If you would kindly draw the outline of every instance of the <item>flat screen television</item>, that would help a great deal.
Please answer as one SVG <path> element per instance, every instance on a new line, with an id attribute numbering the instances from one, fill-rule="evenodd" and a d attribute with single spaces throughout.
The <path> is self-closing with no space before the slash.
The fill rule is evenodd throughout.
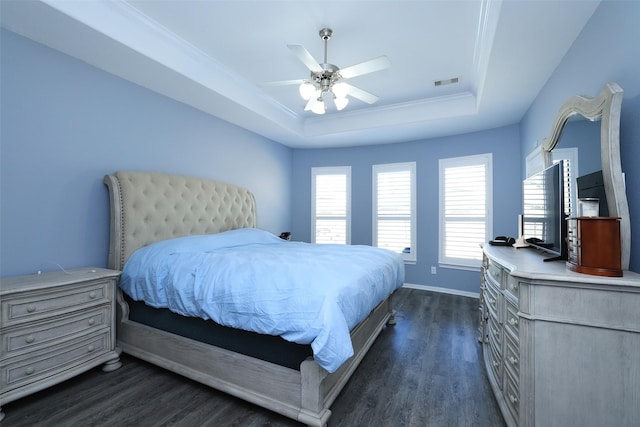
<path id="1" fill-rule="evenodd" d="M 560 161 L 523 181 L 523 218 L 522 233 L 526 242 L 535 247 L 556 256 L 550 259 L 566 259 L 566 239 L 567 235 L 564 192 L 566 187 L 564 181 L 564 161 Z"/>

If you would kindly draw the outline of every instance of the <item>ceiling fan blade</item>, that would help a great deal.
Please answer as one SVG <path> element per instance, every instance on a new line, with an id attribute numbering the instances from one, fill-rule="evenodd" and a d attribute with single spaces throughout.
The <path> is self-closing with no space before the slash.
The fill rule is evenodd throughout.
<path id="1" fill-rule="evenodd" d="M 304 109 L 304 111 L 311 111 L 314 105 L 317 101 L 317 97 L 316 96 L 312 96 L 308 101 Z"/>
<path id="2" fill-rule="evenodd" d="M 291 85 L 300 84 L 304 82 L 306 80 L 300 79 L 296 79 L 294 80 L 286 80 L 280 81 L 264 82 L 259 84 L 260 86 L 267 87 L 278 86 Z"/>
<path id="3" fill-rule="evenodd" d="M 391 67 L 391 62 L 385 55 L 351 66 L 339 70 L 341 77 L 346 79 L 365 74 L 385 69 Z"/>
<path id="4" fill-rule="evenodd" d="M 305 65 L 311 71 L 315 73 L 323 71 L 320 65 L 307 50 L 303 46 L 299 45 L 286 45 Z"/>
<path id="5" fill-rule="evenodd" d="M 344 82 L 340 82 L 347 88 L 347 94 L 366 103 L 371 104 L 375 103 L 379 98 L 376 96 L 368 92 L 356 87 Z"/>

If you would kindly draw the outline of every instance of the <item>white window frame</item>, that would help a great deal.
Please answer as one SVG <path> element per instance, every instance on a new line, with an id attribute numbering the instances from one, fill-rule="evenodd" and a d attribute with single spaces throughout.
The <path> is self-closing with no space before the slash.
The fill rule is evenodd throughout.
<path id="1" fill-rule="evenodd" d="M 316 179 L 318 175 L 346 175 L 346 216 L 330 217 L 324 217 L 321 219 L 344 219 L 346 222 L 345 238 L 346 238 L 345 244 L 351 244 L 351 166 L 339 166 L 337 167 L 312 167 L 311 198 L 311 242 L 316 244 L 316 221 L 319 219 L 316 214 Z"/>
<path id="2" fill-rule="evenodd" d="M 463 269 L 476 270 L 480 268 L 482 260 L 482 252 L 479 244 L 490 240 L 493 233 L 493 186 L 492 153 L 485 153 L 485 154 L 448 158 L 439 160 L 439 252 L 438 258 L 440 266 Z M 446 227 L 447 221 L 463 221 L 471 219 L 479 219 L 478 217 L 462 218 L 454 218 L 446 219 L 445 214 L 445 169 L 470 166 L 475 166 L 479 165 L 484 165 L 486 174 L 485 179 L 485 210 L 484 214 L 485 230 L 485 234 L 483 242 L 477 242 L 477 257 L 474 258 L 446 256 L 445 246 L 446 242 Z"/>
<path id="3" fill-rule="evenodd" d="M 372 166 L 372 188 L 373 192 L 372 199 L 372 212 L 373 216 L 372 227 L 372 238 L 373 246 L 378 246 L 378 202 L 377 179 L 379 173 L 389 172 L 406 171 L 410 172 L 411 187 L 410 192 L 411 201 L 410 212 L 410 251 L 407 253 L 403 252 L 401 253 L 403 260 L 407 263 L 416 263 L 417 257 L 417 240 L 416 183 L 416 162 L 405 162 L 403 163 L 377 164 Z"/>

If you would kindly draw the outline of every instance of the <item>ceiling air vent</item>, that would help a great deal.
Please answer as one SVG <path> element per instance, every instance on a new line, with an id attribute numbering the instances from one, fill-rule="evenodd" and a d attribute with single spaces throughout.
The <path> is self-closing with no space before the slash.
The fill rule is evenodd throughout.
<path id="1" fill-rule="evenodd" d="M 459 79 L 458 77 L 457 77 L 445 80 L 434 81 L 434 86 L 441 86 L 456 83 L 458 83 Z"/>

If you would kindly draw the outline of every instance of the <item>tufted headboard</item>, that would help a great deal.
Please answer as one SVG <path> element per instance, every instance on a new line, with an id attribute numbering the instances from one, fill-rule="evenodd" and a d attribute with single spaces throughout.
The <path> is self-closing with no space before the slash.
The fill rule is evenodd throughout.
<path id="1" fill-rule="evenodd" d="M 111 209 L 110 234 L 109 268 L 121 270 L 129 256 L 137 249 L 158 241 L 195 234 L 211 234 L 229 230 L 256 226 L 256 213 L 254 195 L 249 190 L 230 184 L 193 177 L 156 173 L 119 171 L 114 174 L 105 176 L 104 181 L 109 189 Z"/>

